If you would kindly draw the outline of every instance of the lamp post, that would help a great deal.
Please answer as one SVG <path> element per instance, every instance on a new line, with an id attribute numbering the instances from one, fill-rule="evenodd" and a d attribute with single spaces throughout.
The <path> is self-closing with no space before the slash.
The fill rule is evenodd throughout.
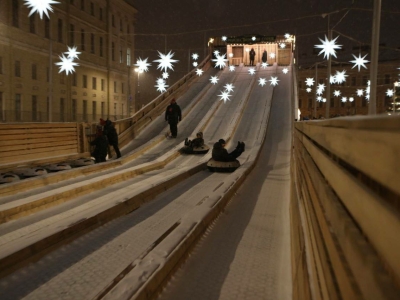
<path id="1" fill-rule="evenodd" d="M 140 74 L 143 73 L 143 70 L 139 68 L 135 68 L 134 71 L 138 74 L 137 87 L 137 98 L 135 102 L 138 103 L 140 102 Z"/>

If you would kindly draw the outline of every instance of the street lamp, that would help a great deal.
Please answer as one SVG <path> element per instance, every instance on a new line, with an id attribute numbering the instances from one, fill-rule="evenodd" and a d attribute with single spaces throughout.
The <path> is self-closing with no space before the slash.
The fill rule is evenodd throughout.
<path id="1" fill-rule="evenodd" d="M 144 72 L 143 71 L 141 68 L 135 68 L 134 71 L 138 74 L 137 87 L 137 98 L 135 102 L 138 103 L 139 103 L 140 99 L 140 74 Z"/>

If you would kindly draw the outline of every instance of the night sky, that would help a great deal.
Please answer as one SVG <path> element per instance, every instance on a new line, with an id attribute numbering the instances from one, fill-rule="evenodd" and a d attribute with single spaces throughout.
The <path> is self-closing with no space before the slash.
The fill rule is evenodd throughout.
<path id="1" fill-rule="evenodd" d="M 135 30 L 135 56 L 143 58 L 149 57 L 149 62 L 158 59 L 157 50 L 164 53 L 165 41 L 167 45 L 167 52 L 171 50 L 175 53 L 174 59 L 178 59 L 175 70 L 171 75 L 170 84 L 183 76 L 191 68 L 188 55 L 195 52 L 200 55 L 200 62 L 204 57 L 204 47 L 209 37 L 226 35 L 230 36 L 248 34 L 275 35 L 282 35 L 286 33 L 295 34 L 297 39 L 296 44 L 298 51 L 299 65 L 308 64 L 323 59 L 313 54 L 315 44 L 320 44 L 319 38 L 323 39 L 328 27 L 328 18 L 320 16 L 325 13 L 330 13 L 330 28 L 333 28 L 333 37 L 339 36 L 337 43 L 343 45 L 344 49 L 342 55 L 358 54 L 354 47 L 371 44 L 373 0 L 249 0 L 245 1 L 231 0 L 171 0 L 165 1 L 129 0 L 137 10 Z M 400 0 L 382 0 L 382 8 L 380 42 L 388 48 L 385 54 L 400 59 L 400 51 L 394 51 L 389 48 L 400 48 Z M 155 71 L 157 63 L 152 63 L 151 72 L 143 74 L 141 78 L 141 94 L 142 100 L 150 101 L 158 94 L 153 86 L 156 79 L 161 74 L 159 70 Z"/>

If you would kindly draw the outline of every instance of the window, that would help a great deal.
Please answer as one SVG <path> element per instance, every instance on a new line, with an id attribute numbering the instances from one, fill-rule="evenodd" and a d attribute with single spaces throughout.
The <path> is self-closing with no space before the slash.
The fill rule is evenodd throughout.
<path id="1" fill-rule="evenodd" d="M 362 85 L 365 86 L 366 86 L 368 82 L 367 77 L 368 76 L 363 76 L 362 79 Z"/>
<path id="2" fill-rule="evenodd" d="M 37 80 L 37 66 L 36 64 L 32 64 L 31 72 L 32 78 L 33 80 Z"/>
<path id="3" fill-rule="evenodd" d="M 117 93 L 117 83 L 118 82 L 114 81 L 114 93 Z"/>
<path id="4" fill-rule="evenodd" d="M 46 70 L 46 81 L 49 82 L 50 74 L 49 67 L 47 67 Z"/>
<path id="5" fill-rule="evenodd" d="M 385 74 L 385 78 L 384 76 L 385 80 L 384 83 L 386 84 L 390 84 L 391 82 L 391 75 L 389 74 Z"/>
<path id="6" fill-rule="evenodd" d="M 92 89 L 95 90 L 97 89 L 97 79 L 98 78 L 94 77 L 92 79 Z"/>
<path id="7" fill-rule="evenodd" d="M 83 75 L 82 79 L 83 81 L 82 86 L 83 84 L 83 88 L 87 88 L 87 76 L 85 75 Z"/>
<path id="8" fill-rule="evenodd" d="M 122 102 L 121 107 L 121 116 L 125 115 L 124 114 L 124 105 Z"/>
<path id="9" fill-rule="evenodd" d="M 105 80 L 103 79 L 101 79 L 101 91 L 104 91 L 105 89 Z"/>
<path id="10" fill-rule="evenodd" d="M 44 34 L 45 38 L 50 38 L 50 20 L 46 15 L 44 18 L 45 24 L 44 28 L 45 30 Z"/>
<path id="11" fill-rule="evenodd" d="M 76 121 L 77 117 L 77 101 L 76 99 L 72 99 L 72 105 L 71 109 L 72 115 L 72 121 Z"/>
<path id="12" fill-rule="evenodd" d="M 66 75 L 64 72 L 59 74 L 60 78 L 60 84 L 65 84 L 65 81 Z"/>
<path id="13" fill-rule="evenodd" d="M 120 21 L 120 32 L 123 32 L 123 22 L 121 18 Z"/>
<path id="14" fill-rule="evenodd" d="M 127 25 L 127 32 L 129 35 L 130 31 L 130 27 L 128 23 Z"/>
<path id="15" fill-rule="evenodd" d="M 91 33 L 91 53 L 94 54 L 95 52 L 95 37 L 93 33 Z"/>
<path id="16" fill-rule="evenodd" d="M 112 26 L 115 27 L 115 17 L 116 16 L 112 15 Z"/>
<path id="17" fill-rule="evenodd" d="M 300 101 L 298 103 L 298 107 L 301 108 L 302 106 L 302 99 L 297 100 Z"/>
<path id="18" fill-rule="evenodd" d="M 50 101 L 48 96 L 46 99 L 46 107 L 47 117 L 49 115 L 50 107 Z"/>
<path id="19" fill-rule="evenodd" d="M 119 54 L 120 58 L 119 56 L 120 63 L 123 63 L 123 52 L 121 48 L 120 51 L 120 56 Z"/>
<path id="20" fill-rule="evenodd" d="M 20 121 L 21 119 L 21 94 L 16 94 L 15 97 L 15 121 Z"/>
<path id="21" fill-rule="evenodd" d="M 117 119 L 117 103 L 114 103 L 114 119 Z"/>
<path id="22" fill-rule="evenodd" d="M 76 88 L 77 84 L 77 77 L 76 73 L 72 73 L 72 86 L 75 86 Z"/>
<path id="23" fill-rule="evenodd" d="M 102 8 L 99 8 L 99 19 L 102 20 L 103 20 L 103 12 Z"/>
<path id="24" fill-rule="evenodd" d="M 331 98 L 330 101 L 330 106 L 332 109 L 335 105 L 334 106 L 335 102 L 334 98 Z"/>
<path id="25" fill-rule="evenodd" d="M 96 101 L 92 101 L 92 120 L 95 121 L 97 120 L 97 105 Z"/>
<path id="26" fill-rule="evenodd" d="M 63 122 L 65 121 L 65 100 L 64 98 L 60 98 L 60 121 Z"/>
<path id="27" fill-rule="evenodd" d="M 62 19 L 58 19 L 58 42 L 62 43 L 63 41 L 63 23 Z"/>
<path id="28" fill-rule="evenodd" d="M 3 100 L 3 92 L 0 92 L 0 119 L 1 121 L 5 121 L 4 115 Z"/>
<path id="29" fill-rule="evenodd" d="M 0 59 L 0 74 L 3 74 L 3 60 L 1 56 Z"/>
<path id="30" fill-rule="evenodd" d="M 75 38 L 74 40 L 75 34 L 75 26 L 72 24 L 70 24 L 69 40 L 69 42 L 71 45 L 71 46 L 75 44 Z"/>
<path id="31" fill-rule="evenodd" d="M 99 39 L 99 53 L 100 57 L 103 57 L 103 39 L 101 36 Z"/>
<path id="32" fill-rule="evenodd" d="M 35 14 L 34 14 L 29 17 L 29 21 L 30 33 L 36 33 L 35 18 Z"/>
<path id="33" fill-rule="evenodd" d="M 82 118 L 83 116 L 83 121 L 87 121 L 88 120 L 87 116 L 88 118 L 87 113 L 87 100 L 83 100 L 83 106 L 82 111 L 83 115 Z"/>
<path id="34" fill-rule="evenodd" d="M 12 1 L 12 25 L 15 27 L 19 27 L 19 1 Z"/>
<path id="35" fill-rule="evenodd" d="M 85 10 L 85 1 L 83 0 L 81 0 L 81 10 Z"/>
<path id="36" fill-rule="evenodd" d="M 312 108 L 313 99 L 308 99 L 308 108 Z"/>
<path id="37" fill-rule="evenodd" d="M 70 0 L 70 4 L 74 5 L 74 0 Z"/>
<path id="38" fill-rule="evenodd" d="M 17 77 L 21 77 L 21 68 L 20 61 L 15 61 L 15 76 Z"/>
<path id="39" fill-rule="evenodd" d="M 124 94 L 124 84 L 122 81 L 121 86 L 121 93 Z"/>
<path id="40" fill-rule="evenodd" d="M 94 10 L 94 4 L 92 1 L 90 4 L 90 9 L 92 17 L 93 16 L 95 15 Z"/>
<path id="41" fill-rule="evenodd" d="M 36 95 L 32 95 L 32 106 L 31 111 L 32 115 L 31 117 L 32 121 L 37 121 L 37 97 Z"/>
<path id="42" fill-rule="evenodd" d="M 101 102 L 101 116 L 104 117 L 105 115 L 105 102 Z"/>
<path id="43" fill-rule="evenodd" d="M 85 50 L 85 33 L 84 29 L 81 29 L 81 50 Z"/>
<path id="44" fill-rule="evenodd" d="M 127 60 L 127 66 L 130 66 L 131 64 L 131 56 L 130 58 L 131 51 L 129 47 L 127 50 L 127 57 L 126 62 Z"/>
<path id="45" fill-rule="evenodd" d="M 115 44 L 116 43 L 112 42 L 112 46 L 111 49 L 112 47 L 111 51 L 112 59 L 114 62 L 115 58 Z"/>
<path id="46" fill-rule="evenodd" d="M 302 88 L 302 81 L 299 81 L 298 84 L 298 88 Z"/>
<path id="47" fill-rule="evenodd" d="M 351 84 L 352 86 L 356 86 L 356 78 L 354 75 L 351 80 Z"/>

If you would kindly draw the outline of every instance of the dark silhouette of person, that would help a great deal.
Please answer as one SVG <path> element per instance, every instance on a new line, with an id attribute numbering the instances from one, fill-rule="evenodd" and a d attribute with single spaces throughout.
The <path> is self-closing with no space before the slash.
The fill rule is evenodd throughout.
<path id="1" fill-rule="evenodd" d="M 255 52 L 253 48 L 252 47 L 249 53 L 250 59 L 250 65 L 253 66 L 254 66 L 254 61 L 256 53 Z"/>
<path id="2" fill-rule="evenodd" d="M 113 146 L 114 149 L 117 156 L 118 159 L 119 157 L 120 159 L 121 155 L 118 145 L 118 134 L 111 120 L 107 119 L 105 122 L 104 129 L 104 134 L 107 136 L 109 145 Z"/>
<path id="3" fill-rule="evenodd" d="M 262 61 L 263 63 L 267 63 L 267 57 L 268 59 L 267 55 L 267 51 L 265 50 L 264 50 L 262 56 Z"/>
<path id="4" fill-rule="evenodd" d="M 245 150 L 245 146 L 244 142 L 242 142 L 238 141 L 237 147 L 230 153 L 228 153 L 228 152 L 225 148 L 226 143 L 224 139 L 220 139 L 219 141 L 214 144 L 212 152 L 212 158 L 216 161 L 227 162 L 231 161 L 235 161 L 237 157 L 239 157 Z"/>
<path id="5" fill-rule="evenodd" d="M 186 147 L 187 146 L 193 148 L 198 148 L 203 146 L 204 144 L 203 134 L 202 132 L 198 132 L 196 135 L 196 138 L 192 140 L 188 140 L 188 138 L 186 138 L 184 143 Z"/>
<path id="6" fill-rule="evenodd" d="M 108 142 L 107 138 L 103 133 L 101 126 L 98 126 L 96 131 L 95 138 L 92 142 L 89 143 L 95 147 L 94 151 L 90 155 L 95 158 L 95 163 L 105 162 L 106 160 L 107 153 L 108 147 Z"/>
<path id="7" fill-rule="evenodd" d="M 165 120 L 168 121 L 170 127 L 171 137 L 176 139 L 178 132 L 177 124 L 181 121 L 182 117 L 181 113 L 181 109 L 178 104 L 177 104 L 175 99 L 172 99 L 169 106 L 166 109 L 165 116 Z"/>

